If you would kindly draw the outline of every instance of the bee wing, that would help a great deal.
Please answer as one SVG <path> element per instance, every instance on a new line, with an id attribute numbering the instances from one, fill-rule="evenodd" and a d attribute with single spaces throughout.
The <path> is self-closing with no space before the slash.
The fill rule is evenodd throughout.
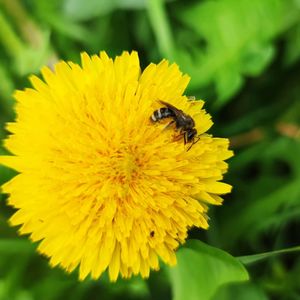
<path id="1" fill-rule="evenodd" d="M 177 117 L 179 118 L 183 116 L 181 115 L 185 116 L 185 115 L 182 110 L 180 110 L 174 106 L 167 102 L 160 100 L 159 101 L 160 103 L 164 105 L 168 108 L 172 110 L 176 116 Z"/>

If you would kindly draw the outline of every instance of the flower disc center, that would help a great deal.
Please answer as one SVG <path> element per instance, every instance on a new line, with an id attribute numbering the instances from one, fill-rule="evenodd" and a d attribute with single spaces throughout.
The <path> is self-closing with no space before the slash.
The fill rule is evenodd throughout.
<path id="1" fill-rule="evenodd" d="M 111 162 L 115 171 L 114 177 L 115 181 L 115 183 L 123 185 L 128 185 L 137 175 L 138 164 L 137 163 L 137 159 L 135 155 L 127 151 L 118 151 Z"/>

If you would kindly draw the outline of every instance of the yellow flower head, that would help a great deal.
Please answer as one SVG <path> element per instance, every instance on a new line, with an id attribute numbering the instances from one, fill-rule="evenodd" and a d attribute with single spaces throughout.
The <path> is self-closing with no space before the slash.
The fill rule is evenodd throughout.
<path id="1" fill-rule="evenodd" d="M 137 52 L 125 53 L 113 60 L 103 52 L 98 56 L 82 55 L 82 66 L 72 63 L 61 62 L 56 65 L 54 73 L 48 68 L 42 68 L 43 81 L 34 76 L 30 78 L 34 87 L 15 93 L 17 120 L 6 127 L 12 133 L 5 142 L 6 147 L 13 155 L 0 157 L 0 162 L 16 170 L 20 173 L 3 186 L 3 191 L 9 194 L 9 204 L 18 209 L 10 220 L 12 225 L 21 225 L 20 234 L 30 234 L 31 241 L 40 241 L 38 248 L 39 252 L 49 257 L 52 266 L 59 265 L 70 272 L 79 266 L 80 280 L 90 274 L 95 280 L 108 268 L 110 280 L 115 281 L 119 274 L 127 279 L 136 273 L 148 278 L 150 269 L 159 269 L 159 258 L 168 265 L 176 264 L 175 249 L 186 240 L 188 229 L 192 227 L 207 228 L 207 204 L 221 205 L 222 200 L 219 195 L 230 192 L 230 186 L 221 182 L 228 165 L 223 161 L 233 155 L 228 149 L 228 140 L 204 134 L 213 125 L 210 117 L 202 108 L 204 101 L 190 101 L 183 93 L 189 81 L 189 77 L 181 73 L 175 63 L 171 65 L 165 60 L 157 64 L 151 64 L 141 73 Z M 150 118 L 153 112 L 163 106 L 159 100 L 169 103 L 193 118 L 198 134 L 196 143 L 187 151 L 191 143 L 184 144 L 183 137 L 174 124 L 166 128 L 172 117 L 156 122 L 151 122 Z"/>

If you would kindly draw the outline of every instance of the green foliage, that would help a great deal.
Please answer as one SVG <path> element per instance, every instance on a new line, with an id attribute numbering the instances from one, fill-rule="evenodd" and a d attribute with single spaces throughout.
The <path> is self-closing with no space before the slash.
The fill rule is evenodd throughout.
<path id="1" fill-rule="evenodd" d="M 169 271 L 174 298 L 176 300 L 194 300 L 198 299 L 207 300 L 211 299 L 219 287 L 225 284 L 233 282 L 245 281 L 249 279 L 247 272 L 241 263 L 227 253 L 222 251 L 219 249 L 211 247 L 199 241 L 194 240 L 190 240 L 185 247 L 178 250 L 178 265 L 170 270 Z"/>
<path id="2" fill-rule="evenodd" d="M 192 56 L 183 51 L 182 64 L 187 72 L 191 75 L 192 79 L 191 84 L 193 89 L 199 86 L 204 86 L 213 82 L 215 83 L 219 106 L 230 99 L 241 87 L 244 80 L 244 76 L 256 76 L 260 74 L 271 61 L 275 53 L 272 43 L 273 38 L 292 24 L 297 22 L 300 12 L 295 1 L 277 0 L 267 0 L 263 1 L 259 0 L 251 1 L 221 0 L 223 1 L 206 1 L 197 3 L 179 11 L 178 16 L 183 23 L 188 26 L 194 31 L 198 38 L 205 45 L 192 50 Z"/>
<path id="3" fill-rule="evenodd" d="M 190 236 L 204 241 L 191 241 L 178 250 L 178 266 L 161 272 L 153 272 L 148 281 L 136 278 L 111 284 L 105 276 L 98 281 L 87 280 L 78 283 L 76 274 L 67 275 L 59 269 L 49 267 L 46 259 L 35 252 L 35 245 L 17 236 L 17 228 L 9 228 L 8 221 L 14 209 L 7 206 L 5 195 L 1 195 L 0 214 L 0 300 L 119 299 L 169 299 L 256 300 L 275 299 L 292 300 L 300 298 L 299 220 L 300 216 L 300 59 L 300 0 L 169 0 L 115 0 L 111 1 L 55 0 L 1 0 L 0 5 L 0 136 L 2 141 L 6 134 L 4 123 L 14 119 L 12 91 L 28 86 L 27 75 L 37 72 L 43 64 L 51 65 L 59 59 L 79 61 L 79 52 L 96 53 L 104 49 L 112 56 L 119 54 L 124 50 L 139 50 L 142 67 L 152 61 L 157 62 L 164 57 L 177 62 L 182 70 L 191 76 L 191 83 L 187 93 L 207 100 L 206 109 L 213 114 L 214 126 L 212 130 L 213 134 L 230 138 L 235 157 L 230 160 L 226 181 L 233 185 L 233 193 L 226 198 L 222 207 L 210 209 L 211 227 L 207 232 L 191 230 Z M 13 171 L 0 166 L 0 184 L 15 175 Z M 1 148 L 0 153 L 5 154 L 5 150 Z"/>
<path id="4" fill-rule="evenodd" d="M 104 15 L 112 12 L 117 9 L 138 9 L 145 8 L 147 4 L 147 0 L 114 0 L 110 1 L 100 0 L 93 0 L 89 1 L 89 6 L 84 1 L 78 0 L 66 0 L 64 5 L 64 9 L 67 15 L 73 19 L 80 20 L 87 20 L 95 17 Z"/>
<path id="5" fill-rule="evenodd" d="M 217 295 L 216 293 L 212 300 L 230 300 L 234 299 L 245 300 L 268 300 L 268 298 L 260 288 L 255 285 L 248 283 L 243 283 L 245 284 L 241 284 L 237 285 L 238 284 L 227 285 L 218 290 Z"/>
<path id="6" fill-rule="evenodd" d="M 285 61 L 286 65 L 291 65 L 297 61 L 299 59 L 300 55 L 300 25 L 298 24 L 292 28 L 286 35 L 286 46 Z"/>
<path id="7" fill-rule="evenodd" d="M 289 248 L 275 251 L 268 252 L 266 253 L 262 253 L 254 255 L 250 255 L 237 258 L 243 263 L 244 265 L 255 263 L 261 260 L 266 259 L 275 255 L 278 255 L 287 253 L 300 251 L 300 246 L 296 246 L 296 247 Z"/>
<path id="8" fill-rule="evenodd" d="M 300 151 L 300 143 L 283 137 L 257 146 L 253 149 L 248 149 L 247 152 L 252 152 L 250 159 L 246 164 L 256 163 L 262 166 L 262 172 L 252 185 L 252 190 L 247 193 L 250 201 L 246 203 L 234 220 L 227 220 L 224 230 L 232 236 L 228 243 L 235 243 L 235 241 L 248 231 L 248 239 L 254 238 L 258 233 L 265 232 L 269 229 L 276 229 L 290 219 L 295 218 L 299 218 L 300 214 L 299 206 L 300 192 L 300 175 L 299 171 L 300 161 L 296 154 Z M 275 170 L 279 166 L 284 167 L 285 163 L 290 165 L 295 176 L 285 179 L 279 174 L 280 170 Z M 257 197 L 257 189 L 266 193 L 260 197 Z M 240 188 L 243 184 L 245 189 L 249 182 L 240 182 Z M 234 159 L 240 162 L 239 156 Z M 286 156 L 288 150 L 290 155 Z M 238 228 L 235 227 L 238 222 Z M 237 163 L 233 160 L 233 164 Z"/>

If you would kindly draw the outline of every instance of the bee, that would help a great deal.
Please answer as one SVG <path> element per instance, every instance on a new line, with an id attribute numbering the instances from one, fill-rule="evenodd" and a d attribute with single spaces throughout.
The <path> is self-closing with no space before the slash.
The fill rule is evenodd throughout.
<path id="1" fill-rule="evenodd" d="M 159 102 L 165 106 L 158 109 L 154 111 L 150 118 L 154 122 L 167 118 L 171 118 L 173 120 L 165 127 L 168 127 L 175 123 L 176 129 L 180 131 L 180 135 L 183 135 L 184 140 L 184 144 L 191 143 L 191 145 L 187 151 L 189 151 L 193 145 L 199 141 L 199 137 L 196 142 L 195 139 L 197 135 L 197 131 L 195 127 L 195 122 L 191 116 L 185 113 L 181 110 L 170 104 L 166 102 L 159 100 Z"/>

